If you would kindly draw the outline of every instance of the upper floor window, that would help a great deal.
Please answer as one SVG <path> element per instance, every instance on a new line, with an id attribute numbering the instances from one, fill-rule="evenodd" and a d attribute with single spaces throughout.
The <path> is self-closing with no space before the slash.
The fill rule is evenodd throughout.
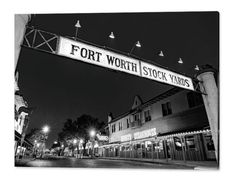
<path id="1" fill-rule="evenodd" d="M 144 110 L 144 114 L 145 122 L 152 120 L 151 119 L 150 110 L 146 110 L 145 112 Z"/>
<path id="2" fill-rule="evenodd" d="M 115 124 L 114 124 L 110 127 L 112 128 L 111 131 L 113 134 L 115 131 Z"/>
<path id="3" fill-rule="evenodd" d="M 117 123 L 119 124 L 119 131 L 123 130 L 122 129 L 122 125 L 123 126 L 122 122 Z"/>
<path id="4" fill-rule="evenodd" d="M 138 114 L 134 114 L 134 121 L 139 121 L 140 119 L 140 115 Z"/>
<path id="5" fill-rule="evenodd" d="M 162 104 L 162 110 L 163 116 L 169 115 L 173 113 L 172 112 L 171 103 L 169 102 Z"/>
<path id="6" fill-rule="evenodd" d="M 188 94 L 187 92 L 187 96 L 188 104 L 190 108 L 203 104 L 203 100 L 201 95 L 197 93 L 192 92 L 189 92 Z"/>
<path id="7" fill-rule="evenodd" d="M 129 119 L 127 117 L 126 121 L 127 119 L 127 128 L 129 128 L 130 122 L 129 124 Z"/>

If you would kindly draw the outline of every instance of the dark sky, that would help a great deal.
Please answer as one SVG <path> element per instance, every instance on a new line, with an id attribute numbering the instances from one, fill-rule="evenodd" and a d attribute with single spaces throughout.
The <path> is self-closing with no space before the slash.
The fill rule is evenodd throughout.
<path id="1" fill-rule="evenodd" d="M 103 46 L 107 46 L 128 53 L 137 40 L 141 41 L 142 47 L 134 50 L 133 53 L 141 58 L 151 60 L 158 64 L 190 76 L 194 75 L 194 65 L 200 65 L 209 64 L 218 70 L 219 50 L 219 20 L 217 12 L 186 13 L 132 13 L 120 14 L 116 13 L 108 14 L 47 14 L 35 15 L 32 19 L 31 24 L 36 28 L 63 36 L 75 37 L 75 23 L 79 20 L 82 27 L 78 33 L 79 38 Z M 75 119 L 83 114 L 89 114 L 100 119 L 102 121 L 107 122 L 107 114 L 111 112 L 116 116 L 130 109 L 133 98 L 137 93 L 145 101 L 172 87 L 152 81 L 127 74 L 114 72 L 107 69 L 90 65 L 77 61 L 23 47 L 20 56 L 18 63 L 19 79 L 19 87 L 30 107 L 37 107 L 30 119 L 30 124 L 29 129 L 34 128 L 40 128 L 46 124 L 50 126 L 51 130 L 48 138 L 47 146 L 50 147 L 53 141 L 57 139 L 57 133 L 61 130 L 64 121 L 68 118 Z M 112 30 L 117 38 L 113 40 L 108 37 Z M 161 49 L 164 53 L 164 58 L 157 56 Z M 180 56 L 184 62 L 182 65 L 177 63 Z"/>

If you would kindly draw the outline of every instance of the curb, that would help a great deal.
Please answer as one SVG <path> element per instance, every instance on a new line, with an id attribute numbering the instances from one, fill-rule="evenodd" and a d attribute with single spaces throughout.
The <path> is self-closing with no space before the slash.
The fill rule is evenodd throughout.
<path id="1" fill-rule="evenodd" d="M 196 163 L 197 164 L 189 163 L 184 163 L 168 162 L 161 162 L 149 160 L 140 160 L 132 159 L 118 158 L 100 157 L 97 159 L 102 159 L 115 160 L 119 160 L 134 161 L 144 162 L 148 163 L 159 164 L 174 165 L 176 165 L 186 167 L 191 167 L 195 169 L 196 168 L 198 170 L 213 169 L 218 169 L 218 168 L 217 164 L 216 166 L 205 166 L 199 165 Z"/>

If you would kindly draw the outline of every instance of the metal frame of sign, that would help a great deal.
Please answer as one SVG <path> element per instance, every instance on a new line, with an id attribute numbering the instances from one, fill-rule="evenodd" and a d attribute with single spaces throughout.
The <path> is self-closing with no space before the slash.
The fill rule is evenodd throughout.
<path id="1" fill-rule="evenodd" d="M 167 84 L 173 86 L 178 87 L 200 93 L 205 95 L 205 93 L 201 92 L 199 88 L 200 82 L 195 79 L 177 72 L 169 69 L 154 65 L 151 61 L 142 59 L 128 55 L 123 54 L 120 52 L 113 52 L 117 50 L 108 49 L 104 47 L 93 44 L 79 39 L 64 37 L 48 32 L 36 29 L 31 27 L 27 27 L 22 46 L 35 49 L 46 52 L 76 60 L 77 60 L 94 65 L 107 68 L 116 71 L 138 76 L 144 78 L 164 84 Z M 70 48 L 65 47 L 63 42 L 67 42 L 66 46 L 70 46 Z M 73 49 L 74 57 L 70 54 L 72 51 L 72 47 Z M 81 51 L 82 47 L 84 49 Z M 78 54 L 79 52 L 82 54 Z M 76 58 L 75 54 L 77 54 Z"/>

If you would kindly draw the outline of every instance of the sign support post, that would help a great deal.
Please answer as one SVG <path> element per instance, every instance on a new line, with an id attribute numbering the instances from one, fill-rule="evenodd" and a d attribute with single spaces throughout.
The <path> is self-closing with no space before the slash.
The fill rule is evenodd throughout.
<path id="1" fill-rule="evenodd" d="M 212 135 L 213 142 L 215 147 L 215 151 L 217 162 L 218 160 L 218 141 L 219 131 L 218 118 L 219 120 L 218 111 L 218 89 L 216 83 L 216 81 L 214 75 L 215 71 L 211 68 L 207 68 L 200 71 L 197 75 L 197 79 L 201 82 L 200 87 L 201 91 L 206 93 L 206 95 L 202 94 L 203 99 L 207 115 L 211 131 Z"/>

